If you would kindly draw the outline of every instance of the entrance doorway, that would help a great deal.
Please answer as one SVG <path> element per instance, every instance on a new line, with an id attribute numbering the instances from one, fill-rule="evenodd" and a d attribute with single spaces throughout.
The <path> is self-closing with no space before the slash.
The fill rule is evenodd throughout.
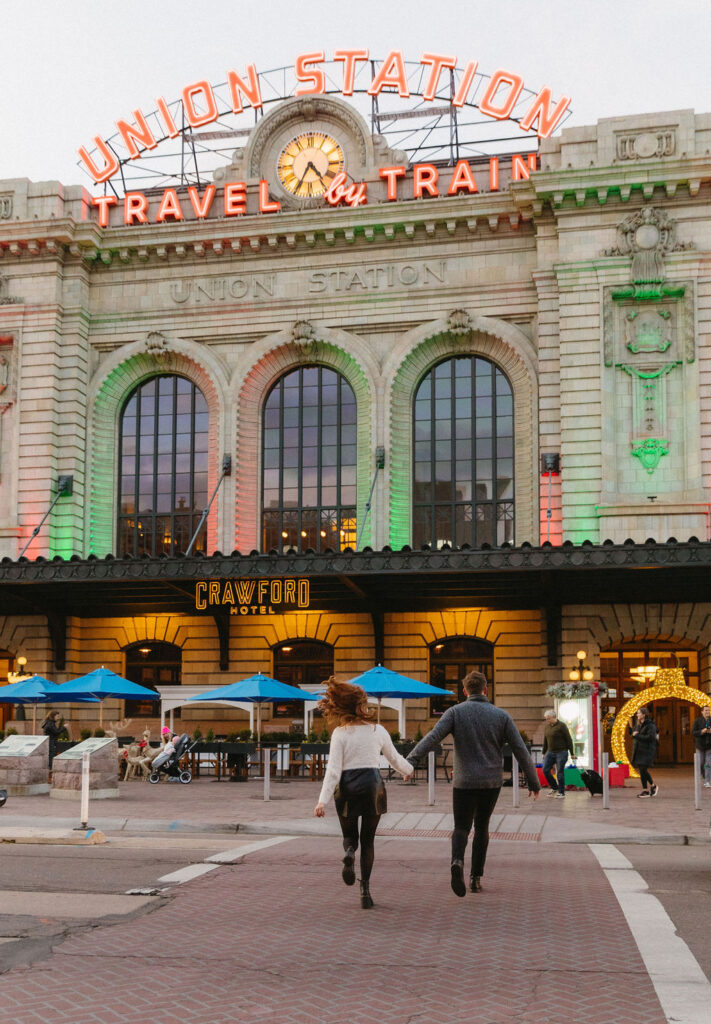
<path id="1" fill-rule="evenodd" d="M 137 684 L 157 691 L 158 685 L 177 686 L 181 684 L 182 651 L 180 647 L 170 643 L 154 641 L 144 641 L 132 645 L 125 649 L 126 661 L 125 675 L 128 680 Z M 159 715 L 159 702 L 152 700 L 139 700 L 125 700 L 125 715 L 129 718 L 152 718 Z M 173 711 L 174 718 L 180 717 L 180 706 Z"/>
<path id="2" fill-rule="evenodd" d="M 438 717 L 451 706 L 463 700 L 465 696 L 461 681 L 470 672 L 475 670 L 484 674 L 488 682 L 488 698 L 493 704 L 495 700 L 493 665 L 494 645 L 486 641 L 464 637 L 440 640 L 430 645 L 430 683 L 435 686 L 450 690 L 452 697 L 430 697 L 430 717 Z"/>
<path id="3" fill-rule="evenodd" d="M 649 682 L 639 683 L 635 669 L 642 665 L 666 668 L 682 667 L 686 684 L 694 688 L 699 688 L 698 652 L 671 649 L 658 645 L 623 646 L 613 651 L 602 652 L 600 656 L 601 678 L 609 689 L 601 704 L 605 749 L 610 751 L 610 735 L 614 719 L 624 703 L 649 686 Z M 656 763 L 662 765 L 693 764 L 694 750 L 692 727 L 699 710 L 693 705 L 680 699 L 658 700 L 650 704 L 651 713 L 659 733 Z"/>
<path id="4" fill-rule="evenodd" d="M 280 643 L 273 648 L 273 675 L 279 681 L 298 688 L 306 686 L 316 686 L 322 684 L 334 673 L 334 650 L 332 646 L 324 642 L 313 640 L 289 640 Z M 304 706 L 302 701 L 287 701 L 272 704 L 272 717 L 303 721 Z M 314 711 L 314 717 L 320 717 L 322 712 Z"/>

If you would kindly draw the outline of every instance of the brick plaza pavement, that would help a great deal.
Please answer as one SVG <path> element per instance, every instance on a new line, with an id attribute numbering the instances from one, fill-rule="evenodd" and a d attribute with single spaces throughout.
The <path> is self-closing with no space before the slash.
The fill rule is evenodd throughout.
<path id="1" fill-rule="evenodd" d="M 484 892 L 458 900 L 449 889 L 448 844 L 439 840 L 378 839 L 372 886 L 376 907 L 368 912 L 360 909 L 357 888 L 347 889 L 340 879 L 340 842 L 331 838 L 294 838 L 177 888 L 167 905 L 144 917 L 76 934 L 58 946 L 47 960 L 3 974 L 3 1024 L 123 1024 L 127 1021 L 198 1024 L 536 1024 L 664 1024 L 665 1019 L 634 942 L 602 870 L 587 847 L 517 842 L 492 843 Z"/>

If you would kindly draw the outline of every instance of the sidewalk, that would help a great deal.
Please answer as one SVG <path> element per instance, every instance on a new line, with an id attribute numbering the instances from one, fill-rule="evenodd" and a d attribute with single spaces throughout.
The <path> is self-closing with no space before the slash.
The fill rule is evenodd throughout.
<path id="1" fill-rule="evenodd" d="M 321 784 L 297 779 L 282 784 L 272 779 L 270 802 L 263 802 L 262 782 L 232 783 L 201 778 L 186 786 L 162 783 L 155 787 L 138 780 L 120 784 L 120 798 L 91 802 L 90 825 L 103 831 L 204 831 L 272 833 L 327 836 L 337 834 L 337 822 L 331 805 L 325 819 L 314 819 L 312 813 Z M 660 795 L 648 800 L 638 800 L 639 784 L 630 780 L 625 788 L 611 790 L 611 810 L 604 811 L 600 797 L 591 798 L 586 791 L 569 791 L 565 801 L 552 800 L 545 790 L 534 803 L 522 789 L 520 809 L 512 808 L 512 788 L 503 788 L 495 811 L 500 817 L 495 824 L 500 832 L 535 836 L 544 843 L 631 842 L 708 842 L 711 811 L 711 790 L 702 789 L 703 811 L 694 811 L 692 778 L 689 770 L 654 770 Z M 425 781 L 411 787 L 394 780 L 387 785 L 390 814 L 381 827 L 445 837 L 451 827 L 451 785 L 438 781 L 434 808 L 427 805 L 428 788 Z M 57 801 L 45 796 L 10 798 L 0 813 L 0 839 L 4 828 L 69 828 L 79 823 L 79 802 Z"/>
<path id="2" fill-rule="evenodd" d="M 242 865 L 223 867 L 175 890 L 169 903 L 147 916 L 71 936 L 39 965 L 15 968 L 3 976 L 3 1024 L 118 1024 L 128 1019 L 164 1024 L 354 1024 L 618 1024 L 665 1024 L 665 1017 L 620 907 L 595 857 L 586 846 L 544 846 L 529 842 L 495 844 L 490 850 L 484 892 L 458 900 L 449 889 L 448 852 L 433 842 L 379 838 L 372 884 L 375 907 L 367 912 L 360 909 L 357 888 L 347 889 L 340 879 L 341 844 L 334 839 L 295 838 L 246 858 Z M 551 892 L 555 894 L 555 927 L 549 926 Z"/>

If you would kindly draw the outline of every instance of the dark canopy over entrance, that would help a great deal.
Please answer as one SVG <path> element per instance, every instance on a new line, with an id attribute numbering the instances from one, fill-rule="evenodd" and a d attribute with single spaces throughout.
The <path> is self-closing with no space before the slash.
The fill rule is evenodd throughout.
<path id="1" fill-rule="evenodd" d="M 0 564 L 0 615 L 47 615 L 57 670 L 64 664 L 64 625 L 67 615 L 86 618 L 169 613 L 196 613 L 196 583 L 233 580 L 262 581 L 294 579 L 309 580 L 309 609 L 338 612 L 359 611 L 373 615 L 376 646 L 382 648 L 383 612 L 420 611 L 477 606 L 512 609 L 543 608 L 547 621 L 549 665 L 558 664 L 561 606 L 622 601 L 631 603 L 711 601 L 711 544 L 694 540 L 684 543 L 572 544 L 474 549 L 381 551 L 267 554 L 195 556 L 191 557 L 72 559 L 3 560 Z M 228 668 L 229 607 L 212 603 L 201 612 L 214 617 L 220 639 L 221 667 Z"/>

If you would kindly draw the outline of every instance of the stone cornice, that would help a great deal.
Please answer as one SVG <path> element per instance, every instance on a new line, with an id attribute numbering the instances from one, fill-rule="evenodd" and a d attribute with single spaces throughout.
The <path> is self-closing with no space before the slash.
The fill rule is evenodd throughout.
<path id="1" fill-rule="evenodd" d="M 58 221 L 13 222 L 4 228 L 0 243 L 0 256 L 20 258 L 31 256 L 61 256 L 108 264 L 176 258 L 248 256 L 280 249 L 289 250 L 349 244 L 365 245 L 415 239 L 416 235 L 448 237 L 463 232 L 472 235 L 492 235 L 500 231 L 518 230 L 531 219 L 530 211 L 518 209 L 508 190 L 496 193 L 482 193 L 473 197 L 449 197 L 374 204 L 352 209 L 285 211 L 275 214 L 187 221 L 175 224 L 154 224 L 101 228 L 94 222 L 79 223 L 69 219 Z"/>

